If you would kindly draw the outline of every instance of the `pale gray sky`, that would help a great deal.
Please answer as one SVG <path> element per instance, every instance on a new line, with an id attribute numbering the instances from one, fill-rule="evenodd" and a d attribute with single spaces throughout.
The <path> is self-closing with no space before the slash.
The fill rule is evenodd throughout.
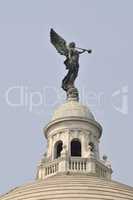
<path id="1" fill-rule="evenodd" d="M 93 49 L 93 55 L 82 55 L 80 62 L 80 72 L 76 84 L 82 94 L 82 101 L 90 107 L 97 119 L 103 125 L 103 135 L 101 141 L 101 154 L 106 153 L 111 161 L 114 172 L 113 179 L 133 186 L 133 159 L 132 155 L 133 149 L 132 145 L 133 136 L 132 119 L 130 111 L 130 106 L 128 112 L 128 97 L 133 83 L 131 79 L 133 59 L 133 28 L 132 24 L 133 18 L 133 0 L 43 0 L 0 0 L 0 63 L 1 71 L 0 78 L 1 82 L 0 87 L 0 113 L 1 117 L 0 130 L 0 193 L 6 192 L 13 187 L 23 184 L 34 179 L 36 174 L 36 166 L 46 148 L 46 142 L 44 138 L 42 129 L 51 118 L 53 112 L 56 106 L 64 102 L 59 97 L 65 97 L 63 92 L 60 87 L 61 80 L 66 72 L 63 63 L 63 57 L 57 54 L 55 49 L 51 45 L 49 41 L 49 30 L 52 27 L 68 41 L 75 41 L 80 47 Z M 39 93 L 43 96 L 43 104 L 37 106 L 31 105 L 31 98 L 35 91 Z M 22 106 L 11 106 L 9 103 L 19 103 L 20 98 L 19 94 L 20 88 L 23 93 L 21 98 L 27 98 L 27 102 L 21 102 Z M 5 97 L 10 88 L 9 102 Z M 34 103 L 38 103 L 38 98 L 34 97 Z M 90 97 L 90 94 L 95 95 L 95 99 Z"/>

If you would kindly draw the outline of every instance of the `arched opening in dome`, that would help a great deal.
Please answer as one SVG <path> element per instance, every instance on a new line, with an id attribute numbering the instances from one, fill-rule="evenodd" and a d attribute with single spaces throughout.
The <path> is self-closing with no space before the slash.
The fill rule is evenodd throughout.
<path id="1" fill-rule="evenodd" d="M 79 139 L 73 139 L 71 142 L 71 156 L 77 157 L 81 157 L 81 141 L 80 143 Z"/>
<path id="2" fill-rule="evenodd" d="M 56 142 L 54 148 L 54 159 L 55 159 L 61 156 L 61 152 L 63 147 L 63 143 L 60 139 L 60 141 Z"/>

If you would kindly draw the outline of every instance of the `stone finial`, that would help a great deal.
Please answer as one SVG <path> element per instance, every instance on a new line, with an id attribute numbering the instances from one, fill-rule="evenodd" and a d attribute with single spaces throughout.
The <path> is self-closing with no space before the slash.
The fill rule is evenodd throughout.
<path id="1" fill-rule="evenodd" d="M 72 87 L 68 89 L 67 94 L 67 98 L 68 100 L 72 100 L 79 101 L 79 94 L 77 88 L 73 87 Z"/>
<path id="2" fill-rule="evenodd" d="M 111 168 L 111 163 L 108 159 L 107 155 L 103 155 L 103 160 L 105 164 L 108 168 Z"/>
<path id="3" fill-rule="evenodd" d="M 103 156 L 103 160 L 106 162 L 108 158 L 107 155 L 104 154 Z"/>

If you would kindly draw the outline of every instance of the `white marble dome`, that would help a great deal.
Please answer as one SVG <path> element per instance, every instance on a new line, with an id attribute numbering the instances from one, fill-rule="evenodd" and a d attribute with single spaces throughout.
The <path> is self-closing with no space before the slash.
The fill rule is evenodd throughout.
<path id="1" fill-rule="evenodd" d="M 36 181 L 32 183 L 28 184 L 24 186 L 18 187 L 4 195 L 0 197 L 0 200 L 133 200 L 133 188 L 123 184 L 114 181 L 110 181 L 102 179 L 97 177 L 91 176 L 84 176 L 76 175 L 78 176 L 68 175 L 59 175 L 61 176 L 56 176 L 50 177 L 42 181 Z"/>
<path id="2" fill-rule="evenodd" d="M 78 117 L 87 119 L 91 120 L 95 120 L 95 119 L 92 113 L 87 106 L 83 105 L 77 101 L 73 101 L 75 100 L 71 101 L 68 101 L 63 104 L 56 109 L 53 115 L 52 120 L 56 120 L 61 118 L 72 117 Z"/>

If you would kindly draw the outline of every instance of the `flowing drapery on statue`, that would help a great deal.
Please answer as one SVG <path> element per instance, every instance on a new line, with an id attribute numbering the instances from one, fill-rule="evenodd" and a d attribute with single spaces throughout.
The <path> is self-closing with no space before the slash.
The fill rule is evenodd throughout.
<path id="1" fill-rule="evenodd" d="M 74 92 L 78 93 L 77 90 L 74 85 L 75 79 L 77 78 L 79 69 L 79 55 L 85 52 L 91 53 L 91 50 L 81 49 L 82 48 L 77 48 L 75 43 L 73 42 L 72 42 L 67 45 L 66 41 L 52 29 L 50 31 L 50 40 L 51 42 L 60 54 L 65 56 L 66 58 L 64 62 L 65 65 L 68 72 L 64 79 L 62 81 L 62 88 L 66 91 L 68 96 L 69 96 L 69 94 Z"/>

